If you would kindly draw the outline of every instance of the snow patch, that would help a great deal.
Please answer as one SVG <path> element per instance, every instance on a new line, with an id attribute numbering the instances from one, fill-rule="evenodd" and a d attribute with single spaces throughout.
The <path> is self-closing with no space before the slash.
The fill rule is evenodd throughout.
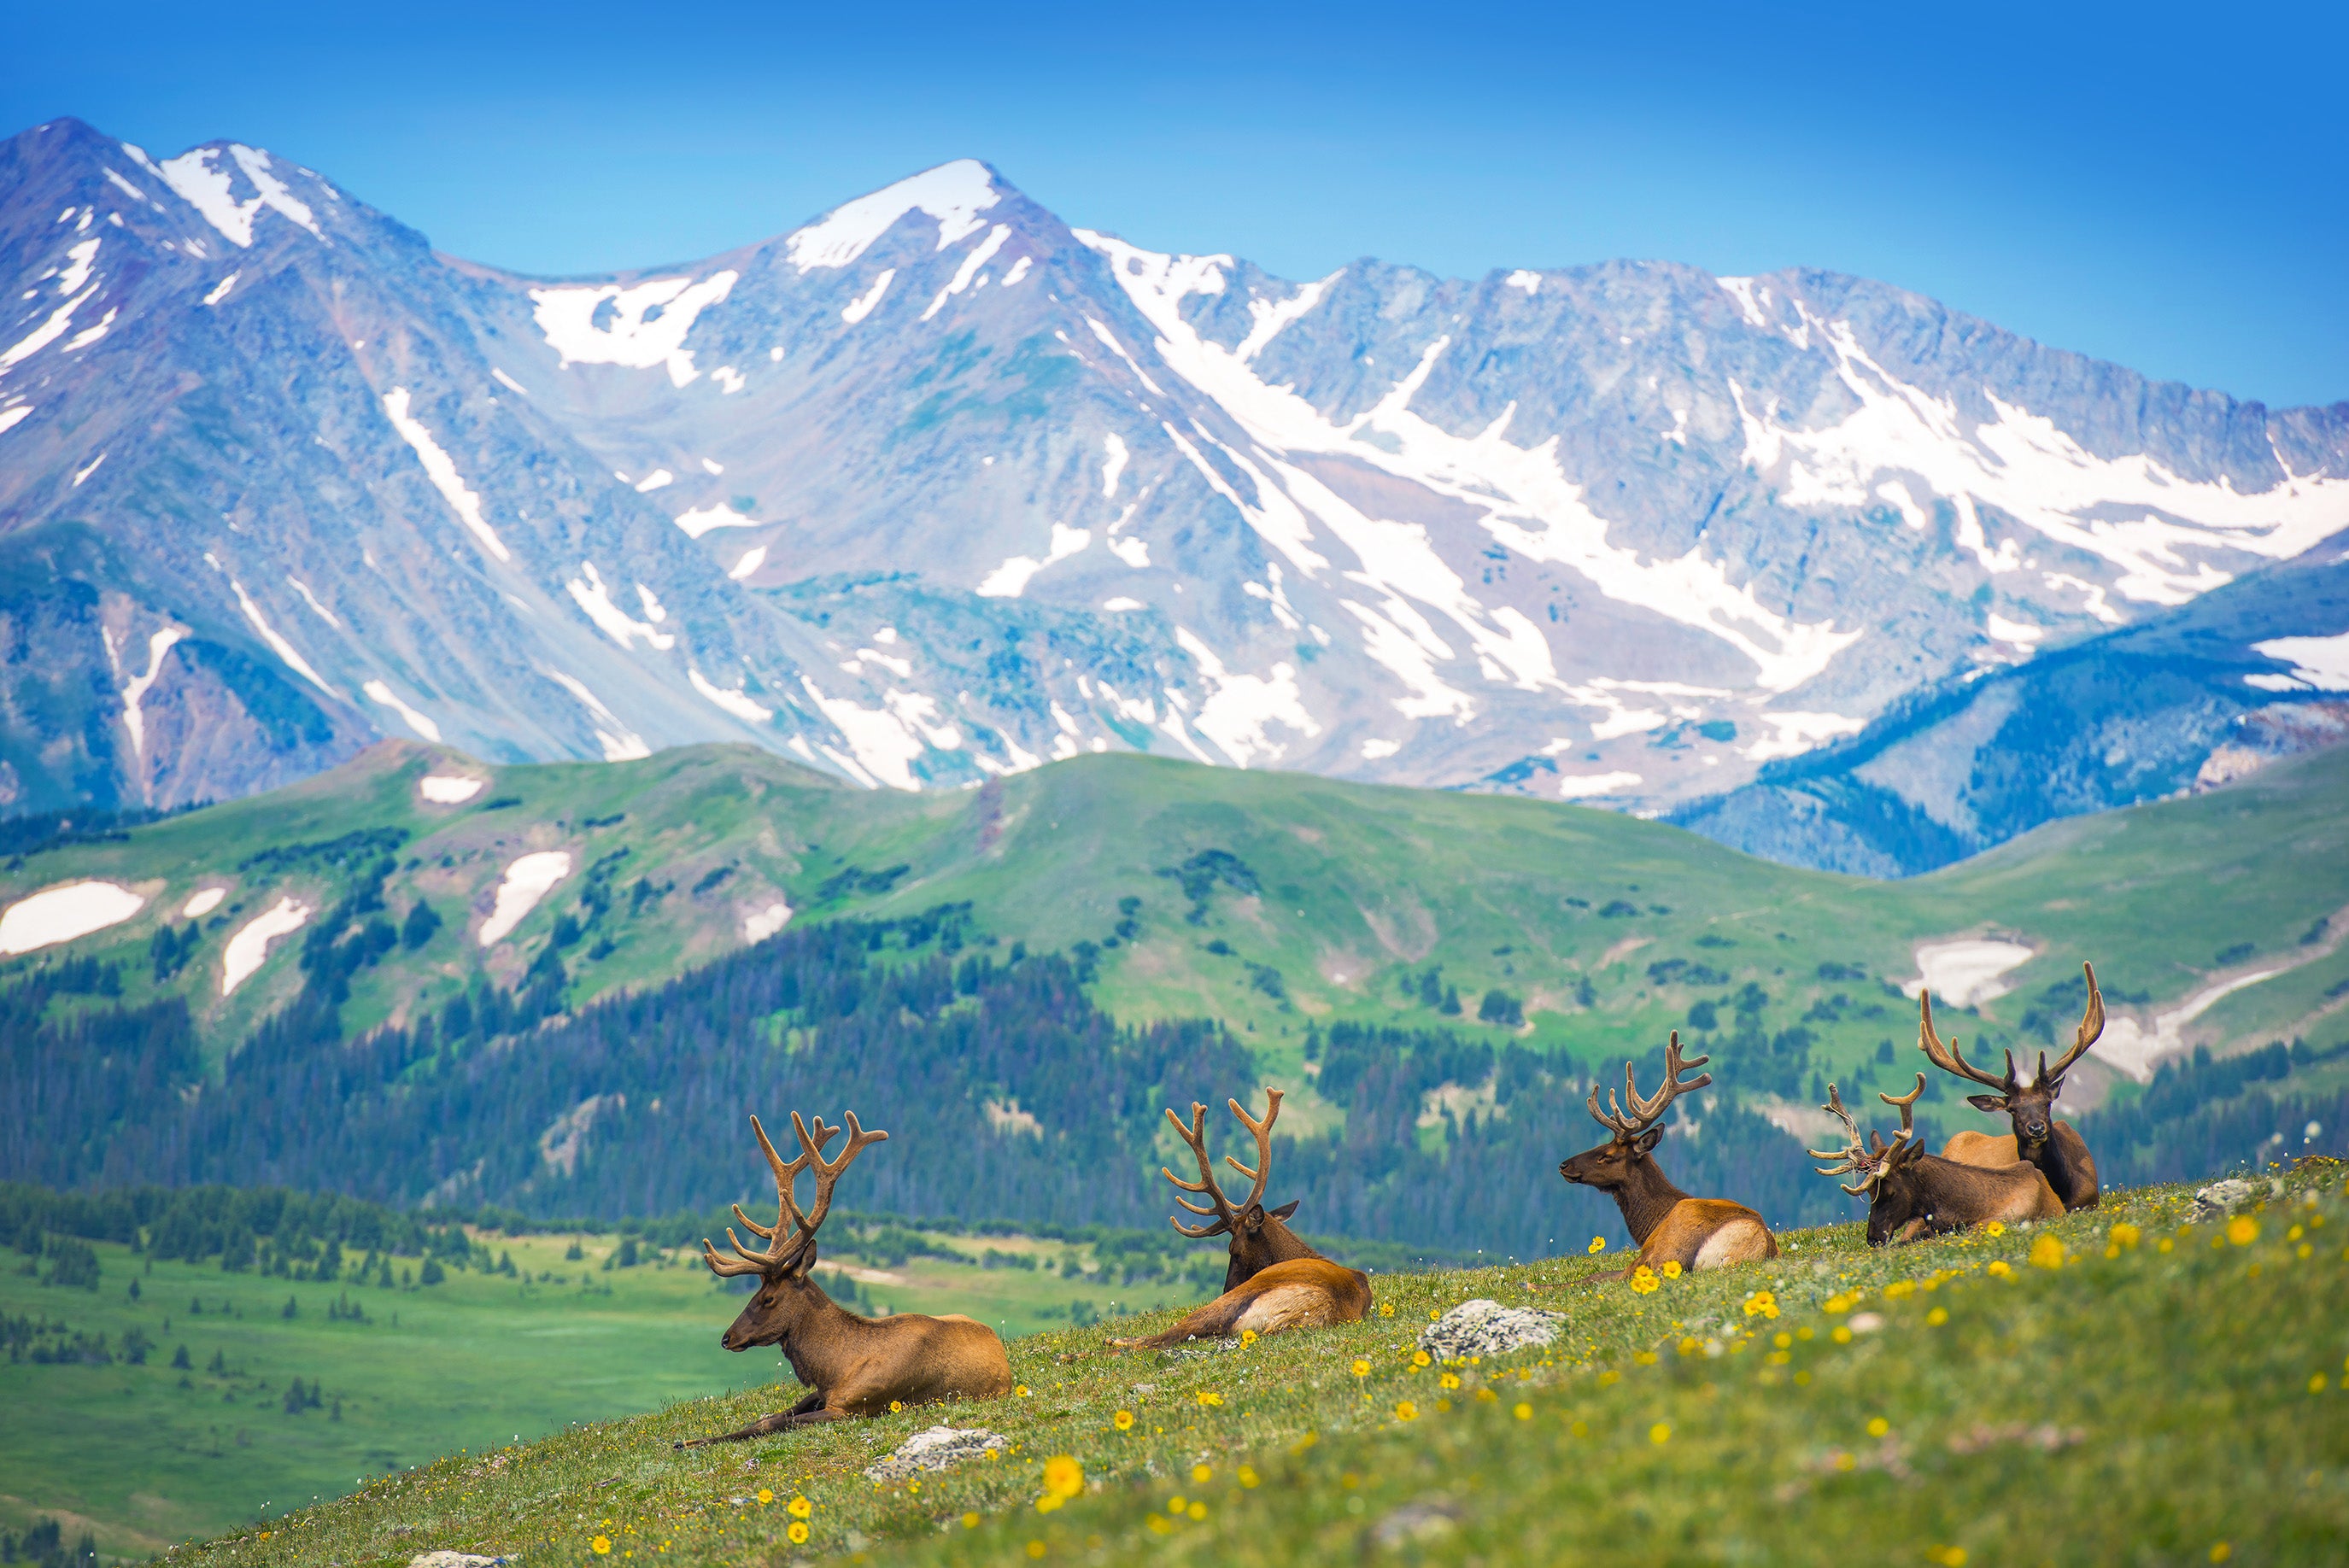
<path id="1" fill-rule="evenodd" d="M 241 272 L 231 272 L 202 297 L 202 304 L 206 306 L 215 306 L 229 294 L 241 275 Z"/>
<path id="2" fill-rule="evenodd" d="M 851 264 L 908 212 L 917 210 L 938 221 L 940 251 L 978 230 L 982 222 L 977 215 L 1000 201 L 984 165 L 973 160 L 959 160 L 937 167 L 846 203 L 786 238 L 787 255 L 802 274 L 818 266 L 838 268 Z"/>
<path id="3" fill-rule="evenodd" d="M 1102 606 L 1103 610 L 1113 613 L 1122 613 L 1141 610 L 1146 607 L 1143 602 L 1129 596 L 1118 595 L 1103 601 Z"/>
<path id="4" fill-rule="evenodd" d="M 0 954 L 16 955 L 69 941 L 127 921 L 142 908 L 146 899 L 129 889 L 109 882 L 85 881 L 44 890 L 16 902 L 0 914 Z"/>
<path id="5" fill-rule="evenodd" d="M 760 521 L 723 505 L 712 505 L 692 509 L 674 520 L 689 536 L 697 539 L 716 529 L 762 526 Z"/>
<path id="6" fill-rule="evenodd" d="M 55 309 L 44 322 L 21 340 L 0 354 L 0 374 L 4 374 L 59 338 L 70 327 L 74 312 L 99 291 L 100 284 L 93 284 Z"/>
<path id="7" fill-rule="evenodd" d="M 525 854 L 509 864 L 495 895 L 493 910 L 478 932 L 479 945 L 487 949 L 510 934 L 552 888 L 570 873 L 573 857 L 567 851 L 545 851 Z"/>
<path id="8" fill-rule="evenodd" d="M 675 634 L 658 631 L 652 624 L 633 619 L 615 603 L 594 562 L 582 562 L 585 581 L 574 577 L 565 583 L 566 591 L 594 624 L 626 651 L 633 651 L 633 639 L 641 637 L 656 651 L 666 651 L 676 645 Z"/>
<path id="9" fill-rule="evenodd" d="M 695 667 L 688 665 L 688 678 L 696 691 L 713 704 L 746 723 L 763 724 L 771 718 L 773 710 L 749 697 L 744 690 L 721 688 L 709 680 Z"/>
<path id="10" fill-rule="evenodd" d="M 150 637 L 148 664 L 144 672 L 132 676 L 121 690 L 125 727 L 130 737 L 135 755 L 143 758 L 143 697 L 159 677 L 163 657 L 171 647 L 188 634 L 184 628 L 167 626 L 152 633 Z"/>
<path id="11" fill-rule="evenodd" d="M 313 906 L 283 895 L 275 904 L 254 917 L 232 935 L 224 950 L 220 991 L 221 996 L 227 997 L 263 965 L 272 944 L 303 928 L 314 912 Z"/>
<path id="12" fill-rule="evenodd" d="M 1009 288 L 1016 285 L 1026 276 L 1031 266 L 1031 258 L 1023 254 L 1014 262 L 999 284 L 999 288 Z"/>
<path id="13" fill-rule="evenodd" d="M 1796 712 L 1764 712 L 1756 716 L 1774 728 L 1775 734 L 1743 750 L 1743 755 L 1756 762 L 1800 755 L 1837 737 L 1857 733 L 1866 727 L 1864 721 L 1831 713 Z"/>
<path id="14" fill-rule="evenodd" d="M 860 323 L 868 316 L 884 296 L 895 274 L 895 268 L 885 269 L 877 275 L 870 288 L 846 306 L 842 312 L 843 319 L 851 325 Z"/>
<path id="15" fill-rule="evenodd" d="M 1186 628 L 1176 627 L 1177 645 L 1199 665 L 1203 677 L 1215 687 L 1193 722 L 1200 733 L 1221 748 L 1233 762 L 1245 769 L 1257 756 L 1276 762 L 1286 754 L 1287 746 L 1271 741 L 1267 727 L 1277 723 L 1312 738 L 1322 730 L 1303 706 L 1294 666 L 1285 662 L 1274 663 L 1269 677 L 1230 673 L 1206 643 Z"/>
<path id="16" fill-rule="evenodd" d="M 566 674 L 549 668 L 542 672 L 569 691 L 601 724 L 591 726 L 608 763 L 637 759 L 651 756 L 649 746 L 617 719 L 616 715 L 582 682 Z"/>
<path id="17" fill-rule="evenodd" d="M 633 487 L 638 494 L 646 494 L 666 487 L 675 482 L 675 476 L 668 469 L 658 469 Z"/>
<path id="18" fill-rule="evenodd" d="M 667 614 L 665 608 L 652 590 L 644 584 L 638 583 L 635 587 L 647 621 L 657 624 L 666 621 Z"/>
<path id="19" fill-rule="evenodd" d="M 1903 984 L 1902 994 L 1913 998 L 1927 988 L 1957 1006 L 1971 1006 L 2009 993 L 2013 986 L 2002 977 L 2035 956 L 2033 949 L 2021 944 L 1988 939 L 1968 939 L 1920 945 L 1914 952 L 1921 978 Z"/>
<path id="20" fill-rule="evenodd" d="M 2025 650 L 2031 650 L 2046 634 L 2045 628 L 2026 623 L 2010 620 L 1995 613 L 1990 613 L 1985 619 L 1988 635 L 1996 640 L 2005 642 Z"/>
<path id="21" fill-rule="evenodd" d="M 491 373 L 493 378 L 507 388 L 520 395 L 528 396 L 527 391 L 509 375 L 498 367 L 492 366 Z"/>
<path id="22" fill-rule="evenodd" d="M 0 410 L 0 433 L 4 433 L 26 418 L 34 411 L 36 405 L 21 404 L 14 407 Z"/>
<path id="23" fill-rule="evenodd" d="M 2256 675 L 2245 678 L 2252 686 L 2273 691 L 2309 689 L 2326 691 L 2349 691 L 2349 632 L 2328 637 L 2290 637 L 2267 640 L 2252 645 L 2255 651 L 2294 666 L 2289 676 Z"/>
<path id="24" fill-rule="evenodd" d="M 727 297 L 740 274 L 724 269 L 698 284 L 682 277 L 652 280 L 628 287 L 614 284 L 587 287 L 533 289 L 533 318 L 566 368 L 573 364 L 608 364 L 635 368 L 666 367 L 674 386 L 682 387 L 697 378 L 692 354 L 682 346 L 701 312 Z M 609 301 L 609 326 L 597 325 Z"/>
<path id="25" fill-rule="evenodd" d="M 1543 279 L 1539 273 L 1524 269 L 1518 269 L 1511 273 L 1504 281 L 1505 286 L 1520 289 L 1530 298 L 1537 295 Z"/>
<path id="26" fill-rule="evenodd" d="M 191 894 L 183 904 L 181 912 L 182 918 L 192 920 L 207 914 L 220 906 L 226 897 L 227 889 L 214 886 L 200 889 Z"/>
<path id="27" fill-rule="evenodd" d="M 286 665 L 325 693 L 340 700 L 340 694 L 325 681 L 290 643 L 268 624 L 261 611 L 238 581 L 233 578 L 231 584 L 233 592 L 246 617 L 264 641 Z"/>
<path id="28" fill-rule="evenodd" d="M 1055 522 L 1051 526 L 1051 542 L 1047 556 L 1040 560 L 1025 556 L 1009 557 L 982 580 L 975 591 L 979 596 L 1019 598 L 1030 579 L 1039 572 L 1084 550 L 1090 544 L 1091 531 Z"/>
<path id="29" fill-rule="evenodd" d="M 733 395 L 741 392 L 747 386 L 747 378 L 730 366 L 722 366 L 715 368 L 710 374 L 712 377 L 720 386 L 722 395 Z"/>
<path id="30" fill-rule="evenodd" d="M 1576 799 L 1624 794 L 1642 782 L 1642 775 L 1626 771 L 1615 771 L 1595 775 L 1569 775 L 1560 778 L 1558 792 L 1562 799 Z"/>
<path id="31" fill-rule="evenodd" d="M 965 292 L 980 267 L 997 253 L 1010 232 L 1009 225 L 998 224 L 989 232 L 986 240 L 966 255 L 954 276 L 934 299 L 919 319 L 926 321 L 934 317 L 950 297 Z"/>
<path id="32" fill-rule="evenodd" d="M 1104 458 L 1102 470 L 1102 493 L 1105 499 L 1114 498 L 1121 477 L 1129 460 L 1129 451 L 1121 436 L 1112 431 L 1104 435 Z"/>
<path id="33" fill-rule="evenodd" d="M 460 775 L 434 775 L 426 776 L 420 779 L 419 789 L 422 799 L 430 803 L 444 805 L 461 804 L 480 793 L 485 786 L 487 780 Z"/>
<path id="34" fill-rule="evenodd" d="M 1251 329 L 1232 352 L 1243 363 L 1253 360 L 1271 340 L 1288 326 L 1314 309 L 1343 273 L 1342 268 L 1326 277 L 1302 285 L 1295 295 L 1280 302 L 1268 302 L 1252 298 L 1247 302 L 1251 319 Z"/>
<path id="35" fill-rule="evenodd" d="M 416 734 L 425 740 L 437 744 L 442 740 L 441 731 L 436 722 L 398 696 L 387 683 L 378 678 L 365 682 L 361 689 L 371 699 L 396 711 Z"/>
<path id="36" fill-rule="evenodd" d="M 2287 971 L 2282 967 L 2257 971 L 2209 986 L 2176 1008 L 2156 1016 L 2148 1026 L 2129 1016 L 2111 1016 L 2096 1047 L 2097 1058 L 2139 1082 L 2150 1082 L 2157 1064 L 2165 1057 L 2183 1052 L 2188 1047 L 2182 1031 L 2220 1001 L 2237 992 Z"/>
<path id="37" fill-rule="evenodd" d="M 840 732 L 854 755 L 853 762 L 826 747 L 824 751 L 854 776 L 872 787 L 876 779 L 902 791 L 917 791 L 921 786 L 909 767 L 926 748 L 916 729 L 936 715 L 932 699 L 912 693 L 890 693 L 882 708 L 867 709 L 847 698 L 830 698 L 803 675 L 801 683 L 812 700 Z"/>
<path id="38" fill-rule="evenodd" d="M 426 427 L 410 416 L 411 397 L 407 388 L 397 387 L 382 396 L 383 406 L 391 423 L 414 451 L 432 484 L 471 532 L 500 562 L 510 562 L 511 554 L 482 513 L 481 498 L 466 485 L 454 464 Z"/>
<path id="39" fill-rule="evenodd" d="M 337 616 L 326 608 L 305 582 L 288 573 L 287 580 L 311 610 L 329 625 L 340 629 L 341 624 Z"/>
<path id="40" fill-rule="evenodd" d="M 746 916 L 743 923 L 744 938 L 747 943 L 756 944 L 775 934 L 784 927 L 793 912 L 786 902 L 777 901 Z"/>
<path id="41" fill-rule="evenodd" d="M 1361 754 L 1364 758 L 1373 760 L 1382 759 L 1395 755 L 1400 751 L 1402 743 L 1387 739 L 1373 738 L 1364 740 L 1361 747 Z"/>
<path id="42" fill-rule="evenodd" d="M 730 579 L 741 582 L 755 573 L 764 563 L 768 555 L 768 546 L 761 544 L 753 547 L 744 552 L 728 572 Z"/>
<path id="43" fill-rule="evenodd" d="M 1146 569 L 1149 564 L 1149 552 L 1147 542 L 1137 538 L 1112 538 L 1105 541 L 1106 547 L 1112 554 L 1130 567 L 1138 570 Z"/>
<path id="44" fill-rule="evenodd" d="M 290 189 L 274 175 L 267 152 L 233 143 L 226 150 L 234 164 L 243 172 L 256 194 L 241 202 L 233 197 L 233 175 L 226 169 L 213 167 L 221 149 L 200 148 L 160 164 L 160 175 L 177 194 L 191 203 L 212 226 L 242 249 L 252 245 L 254 222 L 263 209 L 274 210 L 320 239 L 324 238 L 308 206 L 292 195 Z"/>

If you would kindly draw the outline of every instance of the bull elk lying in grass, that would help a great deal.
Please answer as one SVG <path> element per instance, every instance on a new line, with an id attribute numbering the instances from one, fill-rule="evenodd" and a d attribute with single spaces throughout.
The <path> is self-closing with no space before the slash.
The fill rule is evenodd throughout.
<path id="1" fill-rule="evenodd" d="M 1229 1257 L 1224 1294 L 1157 1335 L 1110 1343 L 1120 1348 L 1165 1348 L 1194 1338 L 1218 1338 L 1252 1331 L 1261 1336 L 1289 1329 L 1361 1321 L 1372 1299 L 1367 1274 L 1323 1257 L 1285 1223 L 1298 1207 L 1295 1202 L 1268 1212 L 1262 1204 L 1271 1165 L 1270 1130 L 1278 1115 L 1282 1090 L 1268 1088 L 1268 1112 L 1259 1122 L 1232 1099 L 1227 1107 L 1255 1138 L 1258 1161 L 1253 1170 L 1227 1154 L 1227 1163 L 1253 1184 L 1246 1199 L 1235 1206 L 1219 1187 L 1204 1137 L 1205 1105 L 1195 1102 L 1187 1127 L 1171 1108 L 1165 1116 L 1196 1159 L 1201 1179 L 1194 1183 L 1162 1167 L 1162 1173 L 1181 1191 L 1206 1196 L 1207 1206 L 1176 1196 L 1180 1206 L 1212 1222 L 1196 1227 L 1170 1216 L 1175 1230 L 1194 1239 L 1229 1234 Z"/>
<path id="2" fill-rule="evenodd" d="M 2066 1071 L 2097 1041 L 2105 1024 L 2105 1010 L 2092 965 L 2083 964 L 2088 990 L 2085 1007 L 2072 1047 L 2051 1067 L 2044 1051 L 2040 1052 L 2036 1076 L 2030 1086 L 2020 1085 L 2012 1050 L 2006 1052 L 2003 1076 L 1988 1073 L 1965 1062 L 1955 1037 L 1944 1044 L 1935 1033 L 1929 992 L 1920 992 L 1920 1048 L 1936 1067 L 1995 1092 L 1968 1096 L 1970 1104 L 1989 1114 L 2007 1113 L 2011 1119 L 2012 1133 L 2002 1138 L 1973 1131 L 1959 1131 L 1945 1143 L 1942 1158 L 1974 1166 L 2002 1167 L 2022 1160 L 2041 1171 L 2066 1211 L 2095 1207 L 2100 1198 L 2095 1162 L 2081 1135 L 2070 1124 L 2054 1119 L 2053 1109 Z"/>
<path id="3" fill-rule="evenodd" d="M 827 1216 L 839 1177 L 867 1146 L 888 1138 L 886 1131 L 864 1132 L 853 1110 L 844 1119 L 849 1140 L 838 1160 L 826 1162 L 822 1150 L 843 1130 L 826 1127 L 818 1116 L 812 1134 L 795 1110 L 792 1121 L 802 1152 L 788 1163 L 781 1158 L 755 1115 L 750 1122 L 775 1176 L 780 1213 L 774 1228 L 760 1225 L 735 1205 L 735 1217 L 770 1245 L 755 1253 L 728 1230 L 737 1258 L 722 1258 L 705 1237 L 705 1262 L 719 1278 L 757 1274 L 761 1284 L 721 1340 L 730 1352 L 764 1345 L 779 1345 L 801 1384 L 813 1390 L 786 1411 L 769 1415 L 737 1431 L 677 1444 L 679 1449 L 746 1439 L 812 1423 L 886 1412 L 894 1402 L 913 1405 L 958 1398 L 992 1398 L 1010 1393 L 1012 1382 L 1006 1348 L 995 1331 L 965 1315 L 904 1315 L 874 1321 L 842 1310 L 809 1276 L 817 1257 L 816 1234 Z M 812 1169 L 816 1181 L 813 1208 L 802 1213 L 792 1192 L 798 1176 Z"/>
<path id="4" fill-rule="evenodd" d="M 1682 1075 L 1707 1064 L 1709 1056 L 1683 1062 L 1676 1030 L 1668 1042 L 1665 1082 L 1653 1098 L 1643 1099 L 1636 1091 L 1633 1063 L 1626 1060 L 1624 1095 L 1630 1107 L 1628 1115 L 1610 1089 L 1607 1112 L 1600 1109 L 1595 1087 L 1587 1102 L 1591 1116 L 1613 1133 L 1609 1141 L 1560 1163 L 1562 1178 L 1611 1194 L 1640 1251 L 1626 1273 L 1642 1264 L 1657 1270 L 1669 1261 L 1692 1271 L 1776 1258 L 1780 1252 L 1775 1239 L 1757 1212 L 1732 1201 L 1692 1198 L 1671 1183 L 1651 1155 L 1663 1132 L 1660 1118 L 1678 1096 L 1711 1084 L 1709 1073 L 1689 1080 Z"/>
<path id="5" fill-rule="evenodd" d="M 1819 1169 L 1823 1175 L 1860 1174 L 1858 1184 L 1841 1184 L 1847 1194 L 1868 1197 L 1868 1242 L 1873 1247 L 1967 1229 L 1994 1221 L 2014 1223 L 2061 1217 L 2064 1209 L 2040 1170 L 2023 1161 L 1995 1167 L 1974 1165 L 1924 1152 L 1913 1131 L 1913 1107 L 1925 1088 L 1926 1075 L 1918 1073 L 1916 1088 L 1904 1097 L 1878 1096 L 1901 1112 L 1901 1130 L 1889 1144 L 1878 1135 L 1866 1142 L 1831 1083 L 1825 1109 L 1842 1122 L 1850 1142 L 1842 1150 L 1809 1150 L 1814 1158 L 1836 1160 L 1840 1163 Z"/>

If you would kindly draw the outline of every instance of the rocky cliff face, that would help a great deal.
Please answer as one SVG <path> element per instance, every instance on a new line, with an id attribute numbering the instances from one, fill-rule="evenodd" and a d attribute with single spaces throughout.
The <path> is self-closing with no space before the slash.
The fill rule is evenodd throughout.
<path id="1" fill-rule="evenodd" d="M 689 739 L 749 738 L 880 788 L 962 785 L 1082 749 L 1127 748 L 1398 782 L 1519 790 L 1658 810 L 1732 789 L 1933 686 L 2173 607 L 2349 528 L 2349 407 L 2274 412 L 2037 346 L 1883 284 L 1810 272 L 1738 280 L 1648 263 L 1450 280 L 1370 261 L 1298 284 L 1229 257 L 1165 256 L 1061 222 L 978 162 L 950 163 L 851 202 L 784 236 L 689 265 L 584 281 L 523 279 L 447 257 L 312 172 L 233 143 L 161 160 L 61 120 L 0 146 L 0 266 L 13 310 L 0 337 L 0 810 L 173 802 L 245 792 L 319 769 L 382 734 L 418 734 L 492 758 L 620 758 Z"/>

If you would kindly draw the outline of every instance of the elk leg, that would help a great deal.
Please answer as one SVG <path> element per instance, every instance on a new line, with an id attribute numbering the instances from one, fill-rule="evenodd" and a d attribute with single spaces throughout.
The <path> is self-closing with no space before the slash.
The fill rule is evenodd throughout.
<path id="1" fill-rule="evenodd" d="M 785 1412 L 771 1413 L 736 1431 L 715 1436 L 678 1441 L 672 1446 L 679 1450 L 720 1443 L 746 1440 L 788 1429 L 805 1423 L 809 1419 L 835 1418 L 835 1413 L 828 1412 L 812 1417 L 810 1413 L 818 1410 L 823 1406 L 824 1396 L 819 1391 L 811 1393 Z"/>
<path id="2" fill-rule="evenodd" d="M 1220 1338 L 1229 1334 L 1232 1325 L 1253 1301 L 1253 1295 L 1243 1289 L 1234 1291 L 1189 1313 L 1170 1328 L 1155 1335 L 1125 1340 L 1111 1339 L 1106 1343 L 1118 1349 L 1165 1349 L 1195 1338 Z"/>

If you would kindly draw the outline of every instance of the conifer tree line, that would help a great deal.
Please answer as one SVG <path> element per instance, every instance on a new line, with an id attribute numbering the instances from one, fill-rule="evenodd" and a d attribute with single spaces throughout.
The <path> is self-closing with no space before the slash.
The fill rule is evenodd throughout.
<path id="1" fill-rule="evenodd" d="M 436 1216 L 498 1205 L 523 1215 L 656 1216 L 773 1202 L 746 1116 L 756 1110 L 789 1153 L 789 1112 L 859 1115 L 894 1138 L 857 1167 L 858 1210 L 967 1222 L 1163 1227 L 1172 1204 L 1156 1168 L 1179 1153 L 1161 1111 L 1206 1102 L 1216 1148 L 1238 1148 L 1226 1098 L 1261 1109 L 1261 1074 L 1245 1040 L 1210 1019 L 1121 1026 L 1089 1000 L 1090 959 L 996 948 L 956 905 L 895 922 L 843 921 L 793 929 L 654 988 L 564 1013 L 562 951 L 551 941 L 512 990 L 480 985 L 426 1017 L 347 1037 L 340 1016 L 353 975 L 387 951 L 390 921 L 368 878 L 303 944 L 301 993 L 212 1070 L 181 1000 L 125 1006 L 105 965 L 35 965 L 0 992 L 0 1178 L 82 1192 L 93 1223 L 47 1227 L 126 1241 L 140 1229 L 163 1255 L 226 1256 L 271 1236 L 273 1260 L 315 1272 L 326 1252 L 463 1257 L 463 1236 Z M 1272 1201 L 1299 1200 L 1302 1230 L 1467 1255 L 1540 1256 L 1619 1229 L 1612 1205 L 1558 1180 L 1557 1163 L 1600 1139 L 1583 1105 L 1592 1069 L 1568 1057 L 1454 1034 L 1343 1025 L 1306 1037 L 1319 1093 L 1345 1114 L 1329 1137 L 1278 1137 Z M 2170 1064 L 2150 1095 L 2085 1130 L 2125 1180 L 2201 1174 L 2349 1119 L 2349 1096 L 2275 1096 L 2236 1058 Z M 1736 1103 L 1737 1059 L 1724 1052 L 1714 1090 L 1678 1106 L 1658 1158 L 1686 1191 L 1735 1195 L 1785 1227 L 1850 1217 L 1843 1195 L 1813 1173 L 1797 1140 Z M 207 1189 L 123 1217 L 101 1189 Z"/>

